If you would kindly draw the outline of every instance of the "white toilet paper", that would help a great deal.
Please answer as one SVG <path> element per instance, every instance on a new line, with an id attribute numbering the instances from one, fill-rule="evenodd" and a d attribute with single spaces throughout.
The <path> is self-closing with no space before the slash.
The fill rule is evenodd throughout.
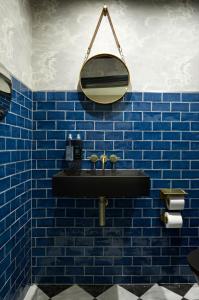
<path id="1" fill-rule="evenodd" d="M 185 206 L 185 202 L 184 197 L 176 197 L 174 196 L 166 200 L 166 205 L 169 210 L 183 210 Z"/>
<path id="2" fill-rule="evenodd" d="M 165 217 L 167 220 L 166 224 L 166 228 L 181 228 L 183 224 L 183 220 L 181 214 L 178 212 L 165 212 Z"/>

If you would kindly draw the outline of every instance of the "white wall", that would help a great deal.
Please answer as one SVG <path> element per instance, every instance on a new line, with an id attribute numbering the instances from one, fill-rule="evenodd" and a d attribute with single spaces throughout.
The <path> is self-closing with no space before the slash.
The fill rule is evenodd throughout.
<path id="1" fill-rule="evenodd" d="M 32 68 L 31 64 L 32 44 L 32 21 L 30 4 L 28 0 L 0 0 L 0 62 L 16 77 L 24 83 L 30 87 L 32 86 Z"/>
<path id="2" fill-rule="evenodd" d="M 0 0 L 0 61 L 19 79 L 36 90 L 57 90 L 70 89 L 74 90 L 77 88 L 79 73 L 88 46 L 104 3 L 107 4 L 131 74 L 132 90 L 139 91 L 199 91 L 199 0 L 105 0 L 10 0 Z M 91 55 L 101 52 L 111 52 L 117 55 L 117 50 L 106 19 L 104 20 L 93 49 Z M 31 2 L 32 12 L 29 6 Z M 30 79 L 33 73 L 33 81 Z"/>
<path id="3" fill-rule="evenodd" d="M 107 4 L 126 59 L 132 78 L 132 89 L 139 91 L 199 91 L 199 1 L 169 0 L 130 1 L 126 0 L 117 1 L 113 0 L 74 0 L 70 1 L 56 0 L 42 0 L 33 2 L 34 11 L 33 18 L 33 83 L 34 89 L 76 89 L 80 69 L 89 43 L 93 33 L 100 13 L 104 3 Z M 108 51 L 118 53 L 108 25 L 104 22 L 91 54 Z"/>

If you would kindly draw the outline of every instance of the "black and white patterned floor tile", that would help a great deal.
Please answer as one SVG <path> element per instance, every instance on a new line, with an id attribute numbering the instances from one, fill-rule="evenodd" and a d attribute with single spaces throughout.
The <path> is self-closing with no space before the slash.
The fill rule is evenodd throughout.
<path id="1" fill-rule="evenodd" d="M 57 286 L 39 286 L 38 292 L 38 296 L 36 300 L 102 300 L 199 300 L 199 285 L 196 284 L 192 285 L 187 284 L 181 285 L 161 285 L 155 284 L 153 285 L 101 285 L 91 286 L 87 285 Z"/>

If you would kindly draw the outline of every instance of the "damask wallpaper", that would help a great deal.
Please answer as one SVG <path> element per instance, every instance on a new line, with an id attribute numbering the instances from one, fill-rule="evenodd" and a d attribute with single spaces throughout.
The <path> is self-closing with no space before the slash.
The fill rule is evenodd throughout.
<path id="1" fill-rule="evenodd" d="M 29 0 L 0 0 L 0 62 L 16 77 L 24 83 L 30 87 L 32 86 L 32 68 L 31 64 L 32 46 L 32 14 L 30 5 Z"/>
<path id="2" fill-rule="evenodd" d="M 125 0 L 75 0 L 71 1 L 53 0 L 42 0 L 33 2 L 33 83 L 34 90 L 42 89 L 47 90 L 75 90 L 77 86 L 79 73 L 87 49 L 104 3 L 108 6 L 117 35 L 122 47 L 131 75 L 132 89 L 139 91 L 198 91 L 199 81 L 199 11 L 199 1 L 181 0 L 149 0 L 145 1 Z M 101 52 L 109 52 L 118 53 L 108 22 L 104 19 L 96 39 L 91 55 Z"/>

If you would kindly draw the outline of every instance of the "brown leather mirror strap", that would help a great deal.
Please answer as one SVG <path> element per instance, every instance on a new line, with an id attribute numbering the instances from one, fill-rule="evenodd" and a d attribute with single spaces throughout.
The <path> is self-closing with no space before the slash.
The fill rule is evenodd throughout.
<path id="1" fill-rule="evenodd" d="M 115 40 L 119 53 L 123 61 L 124 61 L 124 58 L 120 44 L 115 31 L 113 25 L 109 12 L 107 6 L 104 6 L 99 18 L 98 22 L 96 27 L 92 38 L 90 43 L 85 57 L 85 62 L 88 58 L 88 56 L 89 56 L 94 42 L 98 31 L 101 24 L 102 18 L 107 16 L 108 18 L 109 23 Z"/>

